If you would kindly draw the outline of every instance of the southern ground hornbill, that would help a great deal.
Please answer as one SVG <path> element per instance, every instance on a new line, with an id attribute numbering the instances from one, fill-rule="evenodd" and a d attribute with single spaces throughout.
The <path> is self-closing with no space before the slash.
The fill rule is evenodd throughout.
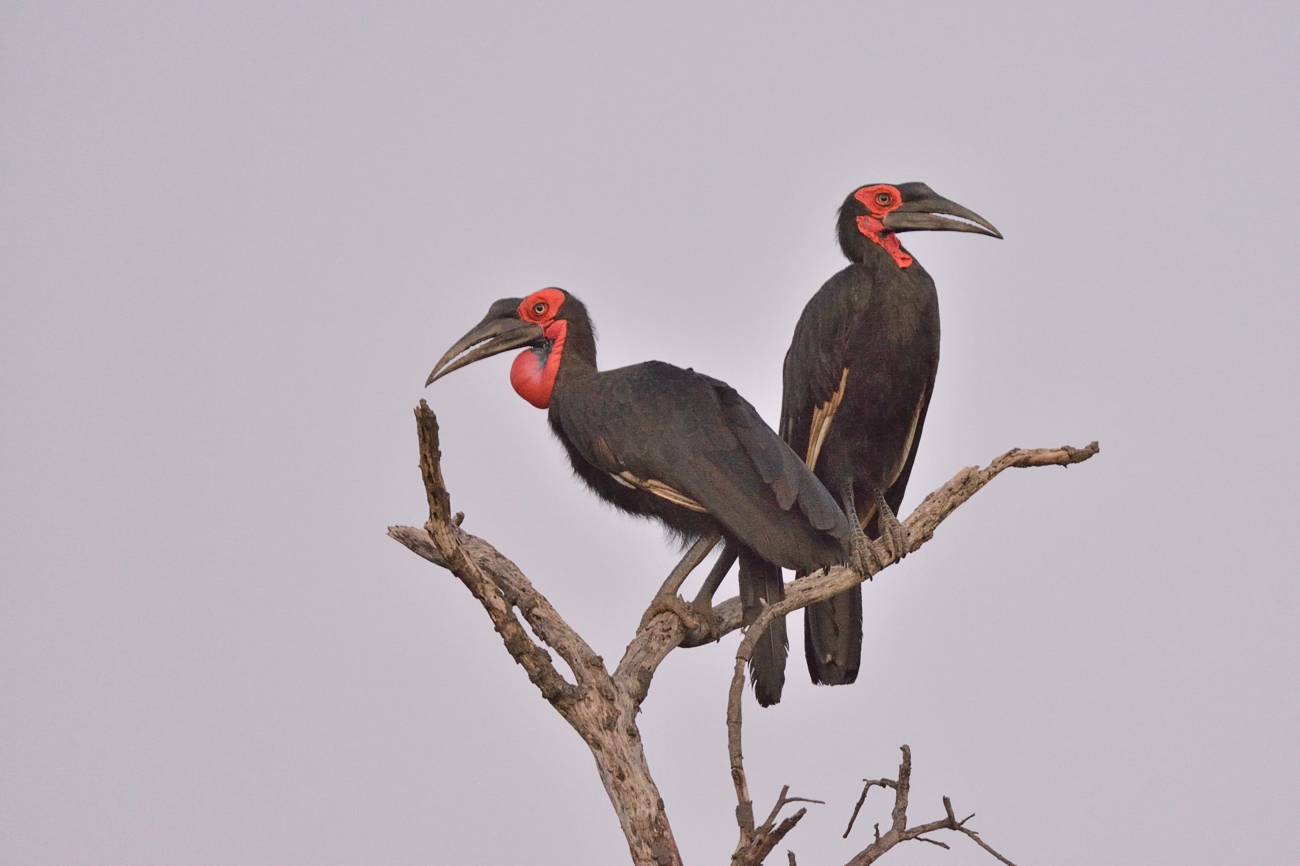
<path id="1" fill-rule="evenodd" d="M 909 548 L 906 532 L 897 517 L 917 452 L 938 366 L 940 333 L 937 294 L 932 278 L 901 245 L 896 233 L 920 230 L 969 231 L 1002 238 L 991 224 L 970 210 L 943 198 L 923 183 L 863 185 L 848 196 L 838 213 L 838 243 L 851 264 L 830 278 L 807 304 L 799 320 L 784 365 L 780 434 L 844 505 L 856 536 L 855 551 L 867 550 L 860 538 L 884 536 L 893 553 L 901 558 Z M 805 608 L 805 654 L 813 682 L 834 685 L 854 682 L 859 668 L 862 638 L 861 585 L 829 600 Z M 859 571 L 870 574 L 879 566 L 869 561 L 858 561 Z"/>
<path id="2" fill-rule="evenodd" d="M 609 371 L 597 370 L 594 331 L 584 304 L 559 288 L 545 288 L 526 297 L 493 302 L 485 318 L 446 352 L 425 384 L 481 359 L 522 346 L 509 376 L 514 389 L 533 406 L 547 409 L 550 426 L 565 448 L 575 473 L 598 495 L 625 512 L 657 518 L 684 541 L 695 541 L 698 554 L 685 570 L 699 562 L 721 535 L 728 543 L 700 595 L 709 597 L 737 554 L 740 559 L 741 592 L 751 621 L 763 599 L 781 596 L 781 567 L 805 573 L 850 560 L 853 532 L 838 503 L 803 462 L 738 393 L 722 381 L 655 360 Z M 766 631 L 750 663 L 756 697 L 765 705 L 780 699 L 787 647 L 783 622 Z M 680 566 L 665 585 L 673 599 L 684 573 Z M 773 579 L 774 586 L 753 583 Z"/>

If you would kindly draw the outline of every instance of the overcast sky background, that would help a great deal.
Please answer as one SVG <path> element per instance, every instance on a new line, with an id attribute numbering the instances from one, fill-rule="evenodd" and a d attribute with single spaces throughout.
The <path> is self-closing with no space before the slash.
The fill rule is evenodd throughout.
<path id="1" fill-rule="evenodd" d="M 843 863 L 889 813 L 877 790 L 849 841 L 839 839 L 863 778 L 894 774 L 903 742 L 915 751 L 913 819 L 939 818 L 943 794 L 1017 864 L 1291 862 L 1300 801 L 1300 589 L 1297 585 L 1297 226 L 1300 219 L 1300 14 L 1293 3 L 854 4 L 441 5 L 3 5 L 0 9 L 0 562 L 0 863 L 19 864 L 621 863 L 627 850 L 585 746 L 537 694 L 461 584 L 385 537 L 386 525 L 424 520 L 411 408 L 426 395 L 442 420 L 445 475 L 466 527 L 509 554 L 607 659 L 616 659 L 675 554 L 656 527 L 611 512 L 575 482 L 540 413 L 511 392 L 506 359 L 486 361 L 423 390 L 432 363 L 498 299 L 557 284 L 585 299 L 599 327 L 602 367 L 658 358 L 726 379 L 775 422 L 783 355 L 802 304 L 844 263 L 833 241 L 834 210 L 857 184 L 921 180 L 994 222 L 1006 241 L 945 232 L 905 238 L 940 287 L 944 360 L 904 513 L 955 472 L 1012 448 L 1101 442 L 1102 455 L 1079 467 L 1008 472 L 959 511 L 923 550 L 866 587 L 864 670 L 855 687 L 812 688 L 796 648 L 782 705 L 746 711 L 750 783 L 764 813 L 781 786 L 823 800 L 788 840 L 802 864 Z M 674 654 L 661 669 L 642 717 L 649 759 L 687 863 L 725 863 L 735 843 L 723 714 L 735 634 L 718 645 Z M 968 839 L 952 838 L 953 852 L 918 844 L 889 854 L 894 865 L 992 863 Z"/>

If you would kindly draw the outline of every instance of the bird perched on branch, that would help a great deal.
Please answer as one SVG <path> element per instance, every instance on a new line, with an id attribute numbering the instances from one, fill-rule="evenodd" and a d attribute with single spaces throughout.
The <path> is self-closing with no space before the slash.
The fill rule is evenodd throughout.
<path id="1" fill-rule="evenodd" d="M 848 561 L 853 534 L 849 522 L 833 496 L 742 396 L 722 381 L 656 360 L 604 372 L 597 369 L 594 330 L 584 304 L 560 288 L 545 288 L 524 298 L 509 298 L 493 302 L 485 318 L 447 351 L 428 378 L 426 385 L 455 370 L 501 352 L 523 348 L 512 364 L 510 379 L 516 392 L 535 407 L 547 409 L 550 426 L 565 448 L 574 470 L 592 491 L 624 512 L 656 518 L 684 540 L 707 543 L 697 563 L 722 535 L 728 546 L 710 578 L 709 597 L 729 566 L 728 551 L 739 556 L 741 591 L 750 621 L 760 608 L 755 599 L 780 596 L 782 567 L 806 573 Z M 757 696 L 765 705 L 779 699 L 785 664 L 784 622 L 765 633 L 750 663 Z M 753 581 L 774 578 L 777 588 L 754 586 Z M 664 584 L 675 601 L 676 585 Z"/>
<path id="2" fill-rule="evenodd" d="M 937 372 L 940 334 L 938 302 L 933 279 L 901 244 L 897 233 L 922 230 L 972 232 L 1002 238 L 996 228 L 973 211 L 940 196 L 924 183 L 866 185 L 853 191 L 840 208 L 836 230 L 840 247 L 851 264 L 830 278 L 804 308 L 785 359 L 780 433 L 832 493 L 841 499 L 856 537 L 855 550 L 868 550 L 861 537 L 884 538 L 894 556 L 903 557 L 910 548 L 906 530 L 896 517 L 913 467 Z M 831 685 L 853 683 L 859 670 L 862 638 L 861 585 L 805 609 L 805 655 L 813 682 Z M 859 571 L 874 573 L 873 562 L 858 562 Z"/>

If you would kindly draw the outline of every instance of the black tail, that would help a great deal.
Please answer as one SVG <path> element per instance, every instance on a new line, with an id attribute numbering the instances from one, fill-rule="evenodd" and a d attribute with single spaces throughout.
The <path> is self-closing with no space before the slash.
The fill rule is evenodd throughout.
<path id="1" fill-rule="evenodd" d="M 853 684 L 859 671 L 862 645 L 862 597 L 860 584 L 823 602 L 816 603 L 805 608 L 805 654 L 811 679 L 814 683 L 829 685 Z"/>
<path id="2" fill-rule="evenodd" d="M 750 675 L 757 701 L 762 706 L 769 706 L 779 703 L 784 683 L 788 644 L 785 617 L 779 617 L 772 620 L 758 640 L 750 660 Z M 747 548 L 741 547 L 739 557 L 739 581 L 744 623 L 753 623 L 765 606 L 773 604 L 782 599 L 784 594 L 781 568 L 759 557 Z"/>

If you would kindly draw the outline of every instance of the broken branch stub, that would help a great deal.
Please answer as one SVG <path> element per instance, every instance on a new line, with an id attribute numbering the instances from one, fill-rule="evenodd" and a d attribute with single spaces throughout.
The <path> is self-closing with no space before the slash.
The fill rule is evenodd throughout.
<path id="1" fill-rule="evenodd" d="M 462 514 L 452 515 L 450 499 L 442 474 L 438 422 L 423 399 L 416 411 L 421 471 L 430 515 L 424 527 L 389 526 L 389 535 L 423 558 L 452 572 L 481 604 L 508 651 L 547 700 L 588 744 L 637 866 L 679 866 L 682 862 L 658 791 L 650 775 L 635 718 L 647 696 L 657 667 L 685 638 L 692 646 L 716 640 L 742 626 L 741 600 L 733 598 L 714 606 L 703 624 L 685 606 L 653 602 L 614 673 L 514 564 L 486 541 L 462 530 Z M 736 654 L 727 707 L 728 753 L 737 797 L 736 818 L 741 831 L 732 866 L 758 866 L 805 815 L 804 808 L 776 823 L 783 808 L 794 802 L 821 802 L 788 796 L 786 787 L 766 820 L 756 827 L 741 751 L 741 700 L 744 690 L 744 668 L 760 635 L 771 620 L 832 596 L 864 580 L 855 570 L 841 565 L 787 584 L 785 599 L 765 609 L 745 633 Z M 906 520 L 911 553 L 927 542 L 944 519 L 1005 469 L 1079 463 L 1099 453 L 1096 441 L 1084 448 L 1011 449 L 984 468 L 964 468 L 945 485 L 929 494 Z M 906 815 L 911 767 L 910 750 L 904 745 L 898 780 L 870 780 L 854 810 L 847 836 L 871 786 L 895 789 L 890 827 L 852 860 L 848 866 L 867 866 L 902 841 L 917 840 L 947 846 L 923 835 L 943 829 L 964 833 L 1001 862 L 1013 866 L 956 817 L 946 796 L 944 819 L 908 828 Z M 559 673 L 544 645 L 559 654 L 573 672 L 574 684 Z M 882 569 L 896 561 L 884 544 L 874 545 Z M 516 612 L 526 620 L 532 633 L 521 624 Z"/>

